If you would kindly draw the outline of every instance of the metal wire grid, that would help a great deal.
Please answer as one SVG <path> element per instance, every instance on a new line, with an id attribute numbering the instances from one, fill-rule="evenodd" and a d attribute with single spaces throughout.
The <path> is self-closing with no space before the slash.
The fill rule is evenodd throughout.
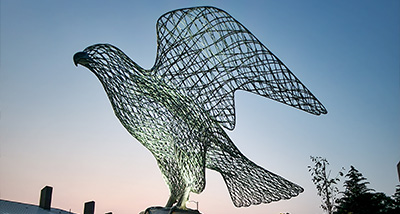
<path id="1" fill-rule="evenodd" d="M 292 198 L 304 190 L 301 187 L 257 165 L 244 156 L 237 148 L 220 125 L 232 130 L 235 124 L 234 92 L 239 89 L 249 91 L 317 115 L 327 113 L 326 109 L 289 70 L 285 65 L 262 44 L 244 27 L 227 13 L 214 7 L 197 7 L 172 11 L 161 16 L 157 24 L 158 51 L 155 64 L 151 70 L 144 70 L 116 47 L 106 44 L 93 45 L 83 50 L 89 57 L 82 65 L 88 67 L 101 81 L 110 100 L 116 115 L 126 129 L 154 155 L 171 193 L 167 206 L 171 206 L 176 202 L 180 207 L 187 200 L 190 192 L 201 193 L 205 186 L 205 167 L 220 172 L 225 181 L 234 205 L 238 207 Z"/>

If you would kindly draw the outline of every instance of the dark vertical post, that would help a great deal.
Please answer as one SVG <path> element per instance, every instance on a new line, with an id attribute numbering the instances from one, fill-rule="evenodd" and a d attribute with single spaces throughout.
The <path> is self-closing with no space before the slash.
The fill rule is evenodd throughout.
<path id="1" fill-rule="evenodd" d="M 397 168 L 399 180 L 400 182 L 400 160 L 397 165 Z"/>
<path id="2" fill-rule="evenodd" d="M 91 202 L 86 202 L 84 205 L 84 214 L 94 214 L 95 206 L 95 202 L 93 201 L 89 201 Z"/>
<path id="3" fill-rule="evenodd" d="M 49 186 L 45 186 L 41 191 L 39 206 L 41 208 L 48 210 L 50 210 L 51 207 L 52 191 L 53 188 Z"/>

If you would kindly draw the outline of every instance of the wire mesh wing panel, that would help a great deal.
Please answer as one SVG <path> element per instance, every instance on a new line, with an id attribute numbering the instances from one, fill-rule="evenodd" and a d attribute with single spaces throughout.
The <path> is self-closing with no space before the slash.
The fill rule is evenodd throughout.
<path id="1" fill-rule="evenodd" d="M 152 70 L 153 74 L 166 79 L 172 84 L 181 90 L 187 95 L 193 97 L 201 103 L 204 107 L 215 119 L 228 129 L 232 130 L 235 124 L 234 91 L 240 89 L 248 91 L 283 103 L 316 115 L 327 113 L 325 108 L 288 68 L 273 54 L 252 34 L 242 25 L 227 13 L 214 7 L 196 7 L 172 11 L 161 16 L 157 23 L 157 29 L 158 49 L 156 62 Z"/>

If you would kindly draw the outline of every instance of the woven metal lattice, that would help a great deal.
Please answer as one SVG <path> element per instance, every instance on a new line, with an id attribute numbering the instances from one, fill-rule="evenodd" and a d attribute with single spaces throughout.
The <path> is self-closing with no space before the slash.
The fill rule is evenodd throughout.
<path id="1" fill-rule="evenodd" d="M 225 181 L 234 205 L 238 207 L 292 198 L 303 191 L 301 187 L 257 165 L 244 156 L 233 143 L 222 127 L 232 130 L 235 126 L 234 92 L 238 90 L 245 90 L 283 103 L 316 115 L 327 113 L 326 109 L 278 58 L 273 54 L 252 34 L 242 25 L 227 13 L 214 7 L 196 7 L 171 11 L 160 17 L 157 23 L 158 50 L 155 65 L 149 70 L 143 69 L 116 47 L 108 44 L 93 45 L 74 55 L 75 64 L 80 64 L 91 70 L 101 82 L 109 98 L 116 115 L 126 129 L 154 155 L 171 193 L 167 206 L 176 205 L 184 208 L 190 192 L 201 193 L 205 187 L 205 167 L 219 172 Z"/>

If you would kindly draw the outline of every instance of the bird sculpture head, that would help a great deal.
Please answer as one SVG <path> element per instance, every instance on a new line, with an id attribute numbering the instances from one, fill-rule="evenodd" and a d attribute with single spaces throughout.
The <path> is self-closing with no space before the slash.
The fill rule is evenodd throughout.
<path id="1" fill-rule="evenodd" d="M 100 80 L 104 79 L 108 79 L 112 78 L 116 76 L 128 76 L 134 74 L 139 74 L 145 70 L 139 66 L 135 63 L 123 52 L 118 48 L 112 45 L 108 44 L 96 44 L 86 48 L 82 51 L 76 53 L 73 57 L 74 63 L 77 67 L 79 64 L 87 68 L 93 72 Z"/>

